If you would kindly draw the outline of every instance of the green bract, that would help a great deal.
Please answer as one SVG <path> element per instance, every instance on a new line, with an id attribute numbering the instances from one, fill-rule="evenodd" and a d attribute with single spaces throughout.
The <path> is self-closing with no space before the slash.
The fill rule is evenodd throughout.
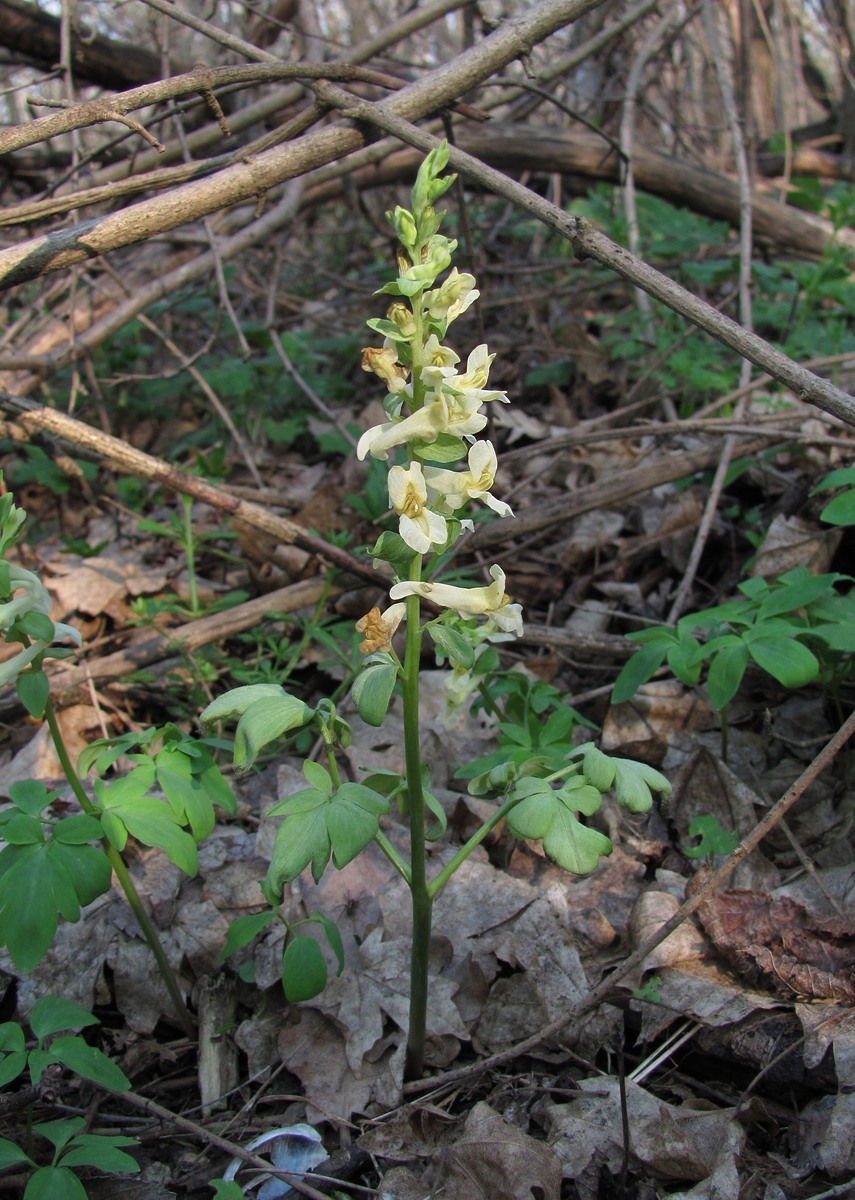
<path id="1" fill-rule="evenodd" d="M 245 772 L 251 769 L 262 749 L 286 733 L 303 726 L 311 719 L 312 711 L 306 704 L 277 685 L 257 684 L 234 689 L 213 701 L 199 716 L 203 727 L 210 727 L 218 721 L 239 718 L 235 735 L 234 764 L 238 771 Z"/>
<path id="2" fill-rule="evenodd" d="M 512 797 L 520 801 L 508 814 L 507 821 L 510 831 L 519 837 L 542 841 L 544 850 L 557 864 L 576 874 L 587 874 L 595 868 L 601 856 L 610 852 L 611 843 L 608 837 L 582 824 L 575 814 L 591 815 L 601 805 L 601 794 L 596 788 L 587 784 L 583 777 L 573 777 L 555 791 L 547 780 L 530 777 L 521 779 L 514 785 Z"/>
<path id="3" fill-rule="evenodd" d="M 362 671 L 355 682 L 352 691 L 352 698 L 363 720 L 368 724 L 375 727 L 381 726 L 385 718 L 398 675 L 398 665 L 388 654 L 374 653 L 365 659 Z"/>

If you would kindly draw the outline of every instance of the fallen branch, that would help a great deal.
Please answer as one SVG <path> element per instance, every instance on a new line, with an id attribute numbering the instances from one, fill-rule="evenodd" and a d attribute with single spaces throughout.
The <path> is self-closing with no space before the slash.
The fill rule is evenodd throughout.
<path id="1" fill-rule="evenodd" d="M 25 431 L 51 434 L 114 464 L 121 471 L 149 480 L 198 500 L 286 543 L 295 545 L 330 565 L 376 585 L 378 576 L 371 563 L 359 560 L 347 552 L 308 532 L 299 524 L 264 507 L 238 498 L 224 490 L 175 468 L 161 459 L 133 448 L 123 441 L 54 410 L 24 399 L 0 393 L 0 409 L 14 415 Z"/>
<path id="2" fill-rule="evenodd" d="M 595 229 L 588 221 L 573 216 L 468 154 L 452 146 L 449 158 L 450 164 L 489 190 L 504 197 L 569 241 L 579 259 L 592 258 L 645 291 L 789 388 L 802 400 L 814 404 L 851 425 L 855 425 L 855 399 L 831 383 L 805 369 L 757 335 L 749 332 L 714 308 Z M 357 120 L 369 122 L 426 152 L 436 148 L 440 141 L 391 110 L 388 101 L 380 103 L 362 102 L 331 84 L 323 83 L 315 87 L 320 96 Z"/>

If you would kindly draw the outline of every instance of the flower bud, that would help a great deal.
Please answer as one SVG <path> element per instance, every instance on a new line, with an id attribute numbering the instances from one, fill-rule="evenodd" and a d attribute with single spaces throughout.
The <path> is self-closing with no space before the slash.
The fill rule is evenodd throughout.
<path id="1" fill-rule="evenodd" d="M 407 338 L 413 337 L 416 331 L 416 324 L 411 308 L 399 301 L 395 301 L 387 311 L 387 318 L 397 326 L 403 336 Z"/>

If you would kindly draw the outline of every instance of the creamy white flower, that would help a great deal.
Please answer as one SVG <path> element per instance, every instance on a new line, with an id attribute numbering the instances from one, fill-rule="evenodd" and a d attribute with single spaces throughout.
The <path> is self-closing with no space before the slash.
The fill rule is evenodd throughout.
<path id="1" fill-rule="evenodd" d="M 28 612 L 34 611 L 47 615 L 51 608 L 51 598 L 38 576 L 22 567 L 12 564 L 9 568 L 10 597 L 19 592 L 24 593 L 14 599 L 10 599 L 0 605 L 0 630 L 8 629 L 17 618 Z"/>
<path id="2" fill-rule="evenodd" d="M 404 542 L 419 554 L 427 553 L 433 545 L 441 546 L 448 540 L 448 532 L 445 518 L 427 507 L 427 491 L 421 464 L 414 462 L 407 468 L 394 466 L 389 470 L 388 485 L 390 503 L 399 517 L 399 533 Z"/>
<path id="3" fill-rule="evenodd" d="M 444 681 L 445 703 L 444 710 L 441 717 L 442 724 L 450 726 L 454 723 L 461 709 L 471 698 L 477 688 L 479 680 L 471 671 L 455 666 L 447 675 Z"/>
<path id="4" fill-rule="evenodd" d="M 479 404 L 495 400 L 505 403 L 509 403 L 506 392 L 486 389 L 490 366 L 496 354 L 489 354 L 487 344 L 480 344 L 468 355 L 466 371 L 462 374 L 452 375 L 445 380 L 445 386 L 471 399 L 477 398 Z"/>
<path id="5" fill-rule="evenodd" d="M 451 585 L 421 581 L 407 581 L 396 584 L 390 589 L 390 597 L 394 600 L 400 600 L 410 595 L 419 595 L 443 607 L 452 609 L 464 617 L 486 615 L 499 630 L 520 636 L 523 631 L 520 604 L 511 604 L 505 590 L 505 574 L 499 565 L 493 565 L 489 570 L 494 582 L 490 586 L 467 588 Z"/>
<path id="6" fill-rule="evenodd" d="M 429 314 L 435 320 L 446 319 L 447 325 L 468 309 L 473 302 L 479 297 L 480 293 L 475 287 L 475 277 L 470 274 L 461 273 L 454 267 L 444 282 L 439 288 L 426 293 L 425 300 Z"/>
<path id="7" fill-rule="evenodd" d="M 422 354 L 422 360 L 425 366 L 431 367 L 452 368 L 449 374 L 453 374 L 453 368 L 460 360 L 459 355 L 452 349 L 441 344 L 435 334 L 431 334 L 425 343 Z"/>
<path id="8" fill-rule="evenodd" d="M 447 406 L 439 402 L 437 404 L 427 405 L 420 410 L 398 421 L 385 423 L 371 428 L 364 432 L 360 438 L 357 447 L 357 457 L 361 461 L 370 453 L 372 457 L 387 460 L 389 449 L 416 440 L 433 441 L 442 430 L 446 419 Z"/>
<path id="9" fill-rule="evenodd" d="M 35 611 L 45 615 L 49 614 L 51 603 L 50 595 L 36 575 L 14 565 L 9 568 L 14 592 L 24 588 L 25 594 L 0 606 L 0 628 L 7 629 L 19 615 Z M 24 669 L 51 644 L 70 640 L 78 645 L 82 644 L 81 634 L 77 629 L 65 623 L 53 622 L 53 635 L 50 641 L 35 639 L 10 658 L 0 663 L 0 687 L 13 683 Z"/>
<path id="10" fill-rule="evenodd" d="M 447 396 L 443 398 L 446 406 L 446 427 L 444 431 L 458 437 L 469 437 L 481 431 L 487 424 L 488 417 L 480 412 L 481 402 L 474 398 L 463 396 Z"/>
<path id="11" fill-rule="evenodd" d="M 431 502 L 438 500 L 438 511 L 453 512 L 460 508 L 470 499 L 481 500 L 501 516 L 514 516 L 509 505 L 493 497 L 490 492 L 494 482 L 497 468 L 497 455 L 491 442 L 485 440 L 478 442 L 470 448 L 468 459 L 469 470 L 458 472 L 440 468 L 426 467 L 424 473 Z"/>
<path id="12" fill-rule="evenodd" d="M 459 397 L 440 395 L 422 408 L 399 421 L 386 423 L 370 428 L 360 437 L 357 447 L 357 456 L 361 461 L 370 453 L 372 457 L 387 460 L 389 448 L 417 441 L 434 442 L 440 433 L 449 433 L 460 437 L 477 433 L 487 424 L 487 418 L 479 413 L 480 401 Z"/>

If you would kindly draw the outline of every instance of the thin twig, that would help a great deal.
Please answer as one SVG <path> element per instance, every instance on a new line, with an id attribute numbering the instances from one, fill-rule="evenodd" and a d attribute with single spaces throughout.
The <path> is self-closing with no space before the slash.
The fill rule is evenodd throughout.
<path id="1" fill-rule="evenodd" d="M 278 332 L 271 327 L 270 331 L 271 343 L 284 368 L 291 376 L 297 385 L 318 411 L 334 425 L 349 444 L 355 449 L 357 442 L 353 435 L 343 422 L 340 415 L 333 412 L 311 387 L 293 363 L 285 350 Z"/>
<path id="2" fill-rule="evenodd" d="M 193 364 L 190 358 L 182 352 L 178 346 L 142 312 L 137 318 L 141 325 L 155 335 L 177 359 L 183 368 L 194 380 L 208 400 L 211 406 L 226 426 L 240 453 L 247 468 L 259 489 L 264 489 L 264 483 L 248 445 L 236 427 L 227 409 L 203 375 Z"/>
<path id="3" fill-rule="evenodd" d="M 248 1165 L 262 1169 L 269 1175 L 283 1180 L 290 1185 L 292 1189 L 311 1200 L 329 1200 L 328 1195 L 317 1190 L 303 1180 L 276 1168 L 269 1162 L 258 1155 L 248 1151 L 238 1144 L 222 1137 L 203 1126 L 165 1108 L 148 1098 L 132 1092 L 121 1093 L 121 1099 L 132 1106 L 155 1117 L 160 1121 L 184 1130 L 235 1158 L 239 1158 Z"/>
<path id="4" fill-rule="evenodd" d="M 722 100 L 730 128 L 737 165 L 740 220 L 739 235 L 739 313 L 742 326 L 750 333 L 753 329 L 751 292 L 753 240 L 752 225 L 752 190 L 746 150 L 732 85 L 725 67 L 710 0 L 702 0 L 702 19 L 709 43 Z M 675 624 L 686 606 L 715 517 L 737 443 L 735 437 L 729 435 L 725 441 L 689 558 L 667 618 L 667 624 Z M 740 387 L 747 387 L 751 376 L 751 363 L 744 357 L 740 369 Z M 739 422 L 744 418 L 749 393 L 744 392 L 739 400 L 733 417 Z"/>

